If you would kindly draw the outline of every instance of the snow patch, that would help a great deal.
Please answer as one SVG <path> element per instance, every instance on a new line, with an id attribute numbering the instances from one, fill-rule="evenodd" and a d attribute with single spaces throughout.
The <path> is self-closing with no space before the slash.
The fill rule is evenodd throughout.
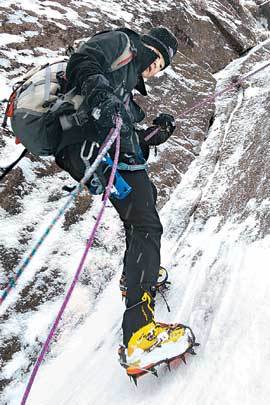
<path id="1" fill-rule="evenodd" d="M 25 38 L 22 36 L 11 34 L 4 33 L 0 33 L 0 42 L 1 46 L 5 46 L 11 43 L 20 43 L 25 41 Z"/>

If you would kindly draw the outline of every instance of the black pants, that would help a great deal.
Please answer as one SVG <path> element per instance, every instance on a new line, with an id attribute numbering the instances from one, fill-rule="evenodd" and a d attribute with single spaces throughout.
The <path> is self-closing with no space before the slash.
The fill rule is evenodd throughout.
<path id="1" fill-rule="evenodd" d="M 123 329 L 123 342 L 125 347 L 134 332 L 151 321 L 152 317 L 151 313 L 147 309 L 147 305 L 137 305 L 141 300 L 144 292 L 151 292 L 157 281 L 160 264 L 160 240 L 162 233 L 162 226 L 155 206 L 156 200 L 156 190 L 154 185 L 150 181 L 145 170 L 131 172 L 121 171 L 121 175 L 132 188 L 132 192 L 123 200 L 110 199 L 120 216 L 125 228 L 126 238 L 126 250 L 124 258 L 124 270 L 127 280 L 127 298 L 126 302 L 127 308 L 124 314 L 122 327 Z"/>
<path id="2" fill-rule="evenodd" d="M 121 171 L 121 175 L 132 188 L 132 192 L 123 200 L 118 200 L 111 197 L 111 202 L 117 211 L 124 225 L 126 237 L 126 249 L 124 257 L 124 272 L 127 278 L 127 294 L 126 305 L 127 309 L 124 313 L 122 326 L 123 330 L 123 342 L 126 347 L 129 340 L 133 333 L 143 326 L 150 322 L 153 318 L 152 313 L 147 310 L 147 305 L 143 308 L 142 304 L 137 305 L 141 300 L 144 292 L 151 292 L 157 281 L 160 263 L 160 241 L 162 233 L 162 226 L 156 208 L 156 188 L 151 182 L 145 169 L 138 171 Z M 84 174 L 84 165 L 80 157 L 81 145 L 72 145 L 65 148 L 56 159 L 56 163 L 62 168 L 70 173 L 76 180 L 80 180 Z"/>

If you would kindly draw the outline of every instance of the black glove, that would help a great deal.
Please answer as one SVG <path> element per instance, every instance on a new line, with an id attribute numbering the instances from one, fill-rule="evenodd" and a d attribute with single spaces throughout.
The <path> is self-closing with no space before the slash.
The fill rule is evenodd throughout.
<path id="1" fill-rule="evenodd" d="M 82 85 L 80 90 L 80 94 L 84 97 L 84 103 L 91 109 L 92 109 L 107 99 L 109 95 L 113 94 L 113 89 L 110 85 L 107 79 L 101 74 L 97 74 L 89 77 L 86 81 L 84 81 Z"/>
<path id="2" fill-rule="evenodd" d="M 92 110 L 92 115 L 95 120 L 97 124 L 104 128 L 115 128 L 116 124 L 116 115 L 120 116 L 122 120 L 121 134 L 124 136 L 128 136 L 133 129 L 133 125 L 130 117 L 127 112 L 125 107 L 122 101 L 118 99 L 115 95 L 109 95 L 105 100 Z"/>
<path id="3" fill-rule="evenodd" d="M 161 129 L 166 131 L 169 135 L 170 136 L 174 132 L 176 124 L 175 123 L 174 117 L 172 115 L 164 113 L 162 113 L 153 120 L 153 124 L 161 127 Z"/>
<path id="4" fill-rule="evenodd" d="M 149 146 L 157 146 L 167 141 L 170 136 L 171 136 L 175 129 L 175 121 L 173 116 L 168 114 L 163 113 L 156 117 L 153 121 L 154 126 L 148 128 L 144 133 L 144 138 L 143 142 L 144 142 Z M 152 134 L 154 130 L 155 131 L 155 135 L 151 136 L 151 132 Z M 149 135 L 151 137 L 148 139 Z"/>
<path id="5" fill-rule="evenodd" d="M 121 135 L 128 136 L 133 129 L 133 125 L 130 116 L 129 116 L 123 103 L 118 97 L 113 94 L 113 89 L 109 84 L 108 80 L 104 76 L 99 74 L 88 78 L 83 84 L 81 90 L 81 95 L 84 96 L 83 109 L 88 110 L 98 126 L 106 129 L 115 128 L 116 124 L 115 120 L 116 118 L 116 114 L 118 114 L 122 120 Z"/>

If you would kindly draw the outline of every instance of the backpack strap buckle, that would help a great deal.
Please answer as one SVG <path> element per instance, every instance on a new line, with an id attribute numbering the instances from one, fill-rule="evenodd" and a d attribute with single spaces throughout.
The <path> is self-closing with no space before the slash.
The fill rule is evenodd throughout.
<path id="1" fill-rule="evenodd" d="M 89 117 L 87 113 L 86 112 L 82 110 L 83 111 L 80 111 L 70 115 L 61 115 L 59 118 L 60 123 L 63 131 L 69 130 L 70 129 L 75 126 L 77 126 L 81 127 L 87 123 L 89 121 Z"/>

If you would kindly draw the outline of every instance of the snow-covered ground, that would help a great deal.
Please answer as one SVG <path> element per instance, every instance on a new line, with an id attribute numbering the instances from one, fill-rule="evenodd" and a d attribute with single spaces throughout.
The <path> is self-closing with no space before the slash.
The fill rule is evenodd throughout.
<path id="1" fill-rule="evenodd" d="M 163 302 L 159 300 L 157 319 L 166 321 L 180 321 L 191 325 L 202 345 L 196 358 L 188 359 L 188 366 L 182 365 L 171 373 L 161 366 L 159 379 L 149 375 L 138 381 L 139 387 L 135 388 L 126 377 L 124 371 L 117 362 L 117 349 L 120 338 L 120 325 L 123 306 L 117 288 L 117 276 L 103 294 L 97 307 L 82 326 L 66 339 L 58 342 L 57 357 L 49 360 L 43 364 L 29 399 L 28 404 L 50 405 L 55 404 L 64 405 L 116 404 L 123 401 L 129 404 L 145 404 L 151 401 L 173 404 L 181 399 L 183 405 L 211 404 L 268 404 L 270 389 L 268 384 L 270 351 L 267 341 L 270 337 L 269 328 L 270 314 L 266 309 L 270 299 L 270 282 L 268 265 L 270 257 L 270 237 L 259 243 L 248 245 L 236 242 L 238 235 L 233 225 L 229 225 L 216 234 L 214 221 L 210 221 L 204 232 L 194 232 L 184 241 L 189 247 L 185 249 L 179 249 L 175 240 L 166 243 L 167 248 L 176 249 L 173 259 L 164 254 L 164 261 L 171 266 L 170 277 L 173 284 L 167 297 L 172 309 L 170 315 L 166 312 Z M 10 388 L 8 395 L 8 404 L 17 404 L 25 386 L 25 380 L 17 386 Z M 19 356 L 13 363 L 22 361 Z M 80 300 L 78 296 L 72 300 Z M 162 215 L 166 215 L 165 208 Z"/>

